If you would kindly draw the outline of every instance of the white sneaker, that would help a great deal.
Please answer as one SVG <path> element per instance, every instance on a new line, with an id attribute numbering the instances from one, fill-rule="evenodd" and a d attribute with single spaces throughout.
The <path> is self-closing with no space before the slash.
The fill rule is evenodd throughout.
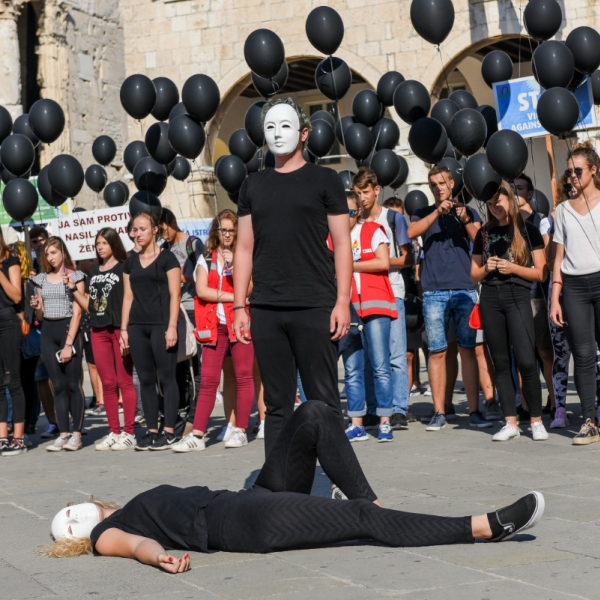
<path id="1" fill-rule="evenodd" d="M 134 449 L 137 445 L 137 440 L 135 435 L 123 431 L 118 438 L 116 442 L 112 445 L 111 450 L 114 451 L 119 451 L 123 450 Z"/>
<path id="2" fill-rule="evenodd" d="M 83 446 L 82 439 L 81 435 L 76 434 L 72 434 L 67 442 L 64 446 L 64 449 L 70 451 L 75 451 L 80 450 Z"/>
<path id="3" fill-rule="evenodd" d="M 221 431 L 217 437 L 217 441 L 220 442 L 225 441 L 225 442 L 229 439 L 232 434 L 234 427 L 231 423 L 228 423 L 226 427 L 223 427 Z"/>
<path id="4" fill-rule="evenodd" d="M 70 435 L 64 436 L 64 437 L 59 435 L 54 442 L 46 447 L 46 450 L 52 452 L 58 452 L 62 451 L 70 439 Z"/>
<path id="5" fill-rule="evenodd" d="M 119 440 L 120 434 L 115 434 L 114 432 L 110 432 L 105 438 L 95 445 L 95 450 L 100 451 L 111 450 L 112 446 Z"/>
<path id="6" fill-rule="evenodd" d="M 504 426 L 500 431 L 493 435 L 492 441 L 507 441 L 513 438 L 516 438 L 520 436 L 519 428 L 513 426 L 507 422 Z"/>
<path id="7" fill-rule="evenodd" d="M 549 435 L 541 420 L 536 422 L 532 423 L 531 427 L 533 440 L 536 441 L 543 441 L 549 439 Z"/>
<path id="8" fill-rule="evenodd" d="M 228 439 L 224 443 L 225 448 L 239 448 L 244 446 L 248 444 L 247 436 L 244 430 L 240 428 L 232 428 L 232 432 Z"/>
<path id="9" fill-rule="evenodd" d="M 264 439 L 265 435 L 265 421 L 263 420 L 264 421 L 260 421 L 259 429 L 256 435 L 256 439 Z"/>
<path id="10" fill-rule="evenodd" d="M 202 451 L 206 449 L 204 438 L 195 436 L 192 432 L 183 437 L 180 441 L 170 447 L 175 452 L 183 453 L 197 451 Z"/>

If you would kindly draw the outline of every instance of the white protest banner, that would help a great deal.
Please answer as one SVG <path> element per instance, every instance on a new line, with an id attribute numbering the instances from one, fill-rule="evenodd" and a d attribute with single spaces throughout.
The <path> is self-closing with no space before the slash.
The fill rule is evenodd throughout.
<path id="1" fill-rule="evenodd" d="M 178 224 L 179 228 L 190 236 L 194 236 L 201 239 L 204 244 L 208 237 L 209 231 L 213 220 L 212 218 L 198 219 L 188 218 L 190 219 L 179 219 Z"/>

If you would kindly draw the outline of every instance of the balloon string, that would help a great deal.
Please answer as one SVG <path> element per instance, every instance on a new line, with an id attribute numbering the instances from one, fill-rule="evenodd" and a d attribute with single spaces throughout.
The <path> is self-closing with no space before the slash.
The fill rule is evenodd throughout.
<path id="1" fill-rule="evenodd" d="M 442 67 L 442 71 L 446 85 L 447 92 L 449 98 L 450 94 L 450 88 L 444 62 L 442 56 L 441 45 L 439 44 L 435 46 L 435 47 L 438 52 L 440 59 Z"/>
<path id="2" fill-rule="evenodd" d="M 519 26 L 520 24 L 518 42 L 519 46 L 518 55 L 518 77 L 521 78 L 521 51 L 522 33 L 524 24 L 524 20 L 521 2 L 521 0 L 519 0 L 519 5 L 518 9 L 519 13 Z"/>
<path id="3" fill-rule="evenodd" d="M 343 124 L 339 108 L 338 94 L 337 89 L 336 83 L 334 75 L 333 56 L 329 55 L 329 60 L 330 64 L 332 81 L 333 85 L 335 98 L 334 105 L 337 118 L 340 124 L 340 128 L 343 146 L 346 151 L 346 162 L 347 170 L 350 171 L 349 159 L 346 148 L 345 140 L 345 136 Z"/>

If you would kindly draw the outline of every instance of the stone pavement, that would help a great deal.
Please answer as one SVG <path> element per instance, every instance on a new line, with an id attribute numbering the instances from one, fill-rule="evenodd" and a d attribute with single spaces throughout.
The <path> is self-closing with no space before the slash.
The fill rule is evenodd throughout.
<path id="1" fill-rule="evenodd" d="M 398 549 L 368 543 L 258 555 L 217 553 L 206 555 L 192 554 L 192 571 L 173 576 L 130 560 L 87 556 L 71 559 L 53 559 L 37 556 L 34 549 L 48 541 L 51 518 L 67 501 L 83 501 L 88 494 L 123 503 L 137 493 L 163 483 L 238 489 L 251 483 L 263 461 L 263 442 L 258 440 L 239 450 L 226 450 L 215 441 L 223 412 L 217 407 L 207 451 L 180 456 L 170 453 L 97 452 L 89 445 L 106 433 L 101 419 L 87 419 L 86 447 L 77 453 L 47 453 L 41 446 L 20 457 L 0 458 L 0 596 L 3 600 L 55 598 L 140 599 L 224 598 L 230 600 L 258 598 L 287 599 L 319 598 L 351 600 L 392 597 L 427 599 L 496 600 L 522 596 L 532 600 L 560 600 L 570 598 L 598 598 L 600 581 L 600 476 L 596 470 L 600 457 L 600 445 L 574 447 L 569 444 L 574 428 L 552 431 L 548 442 L 533 443 L 528 432 L 515 442 L 492 444 L 490 435 L 498 429 L 474 430 L 468 427 L 465 397 L 457 394 L 455 401 L 462 417 L 442 431 L 427 433 L 421 423 L 411 424 L 409 431 L 397 432 L 392 444 L 377 444 L 374 440 L 356 445 L 356 451 L 370 481 L 386 507 L 454 516 L 489 512 L 534 488 L 546 494 L 546 514 L 538 527 L 505 543 Z M 327 478 L 318 469 L 314 493 L 327 496 L 329 487 Z M 415 396 L 414 412 L 423 414 L 430 409 L 430 398 Z M 575 396 L 569 405 L 578 413 Z"/>

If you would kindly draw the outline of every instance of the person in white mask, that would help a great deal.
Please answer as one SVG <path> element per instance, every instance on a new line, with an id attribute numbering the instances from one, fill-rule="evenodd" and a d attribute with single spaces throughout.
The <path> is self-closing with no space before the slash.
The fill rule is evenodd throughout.
<path id="1" fill-rule="evenodd" d="M 266 406 L 265 449 L 267 456 L 279 432 L 293 412 L 297 386 L 296 369 L 300 372 L 307 398 L 325 401 L 336 410 L 342 427 L 337 370 L 337 342 L 349 329 L 349 308 L 352 271 L 352 258 L 347 205 L 343 185 L 335 171 L 305 161 L 302 152 L 310 134 L 310 121 L 301 107 L 291 97 L 268 102 L 263 110 L 265 140 L 275 159 L 275 166 L 252 174 L 245 180 L 239 193 L 238 210 L 238 239 L 235 256 L 236 268 L 234 275 L 234 330 L 239 342 L 247 343 L 251 336 L 264 385 Z M 250 332 L 246 293 L 251 279 L 254 287 L 249 300 L 252 328 Z M 327 246 L 327 235 L 331 235 L 333 252 Z"/>

